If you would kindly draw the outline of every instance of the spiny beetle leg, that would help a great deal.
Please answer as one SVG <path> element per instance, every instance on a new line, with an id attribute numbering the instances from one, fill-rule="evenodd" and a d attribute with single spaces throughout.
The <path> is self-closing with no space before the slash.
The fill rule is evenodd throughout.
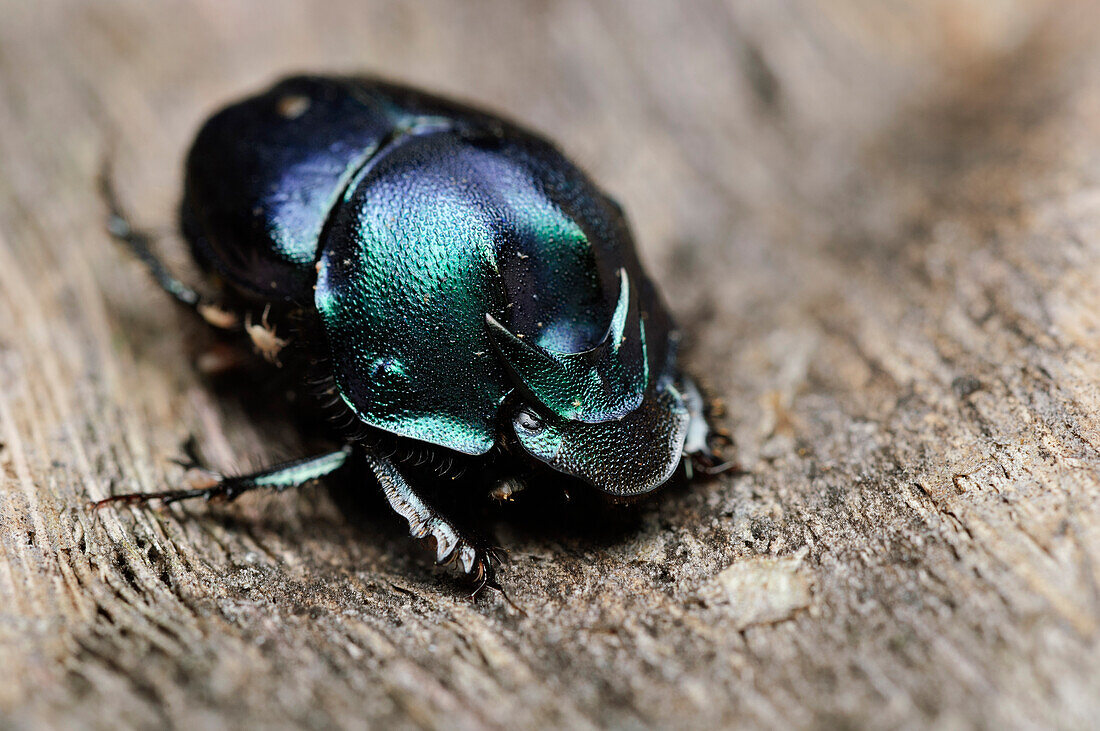
<path id="1" fill-rule="evenodd" d="M 717 430 L 710 422 L 703 397 L 693 380 L 686 376 L 681 376 L 680 385 L 682 389 L 685 404 L 689 413 L 689 424 L 684 447 L 684 451 L 687 457 L 684 463 L 687 478 L 691 480 L 695 472 L 710 476 L 717 475 L 737 467 L 737 463 L 732 461 L 723 461 L 716 450 L 733 442 L 727 433 Z"/>
<path id="2" fill-rule="evenodd" d="M 437 565 L 455 563 L 465 575 L 477 584 L 473 598 L 486 588 L 501 589 L 495 580 L 494 563 L 501 563 L 500 551 L 463 534 L 455 524 L 426 503 L 404 477 L 391 459 L 371 450 L 365 450 L 365 459 L 378 481 L 391 508 L 408 522 L 411 535 L 418 539 L 431 539 L 435 545 Z"/>
<path id="3" fill-rule="evenodd" d="M 144 504 L 155 500 L 167 504 L 193 498 L 213 499 L 220 498 L 231 500 L 248 491 L 263 488 L 281 491 L 302 485 L 335 472 L 345 465 L 352 452 L 352 447 L 348 445 L 332 452 L 279 464 L 264 470 L 245 475 L 224 477 L 215 473 L 209 473 L 213 483 L 206 487 L 149 493 L 134 493 L 112 496 L 92 503 L 91 508 L 98 509 L 113 504 Z"/>

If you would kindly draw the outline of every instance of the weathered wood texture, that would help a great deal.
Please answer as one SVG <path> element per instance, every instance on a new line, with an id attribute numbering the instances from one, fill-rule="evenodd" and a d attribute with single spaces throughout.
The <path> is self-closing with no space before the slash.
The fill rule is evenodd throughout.
<path id="1" fill-rule="evenodd" d="M 72 2 L 10 0 L 0 17 L 0 726 L 437 726 L 480 727 L 807 726 L 1088 727 L 1100 716 L 1100 14 L 1092 3 L 982 0 L 897 1 L 409 3 Z M 219 103 L 295 69 L 369 70 L 494 106 L 551 134 L 628 205 L 646 258 L 692 336 L 689 363 L 725 401 L 744 474 L 675 490 L 623 513 L 564 514 L 541 526 L 519 506 L 498 510 L 497 536 L 512 553 L 501 579 L 525 617 L 492 595 L 473 605 L 448 573 L 436 569 L 376 500 L 351 509 L 323 486 L 278 496 L 251 495 L 232 505 L 86 512 L 85 501 L 115 491 L 159 489 L 181 478 L 171 459 L 192 432 L 216 467 L 246 468 L 310 448 L 292 421 L 213 391 L 192 365 L 203 336 L 105 236 L 94 171 L 113 142 L 122 195 L 141 223 L 165 232 L 173 260 L 185 264 L 173 225 L 181 156 L 199 121 Z"/>

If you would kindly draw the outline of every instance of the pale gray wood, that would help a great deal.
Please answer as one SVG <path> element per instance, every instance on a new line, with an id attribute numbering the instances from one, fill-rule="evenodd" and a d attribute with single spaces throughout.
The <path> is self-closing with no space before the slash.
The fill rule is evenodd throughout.
<path id="1" fill-rule="evenodd" d="M 834 726 L 1089 727 L 1100 714 L 1100 50 L 1096 4 L 1040 0 L 687 2 L 268 3 L 10 0 L 0 17 L 0 726 L 356 727 Z M 243 468 L 302 453 L 311 440 L 278 416 L 256 421 L 241 402 L 215 394 L 192 365 L 203 336 L 107 238 L 93 179 L 103 153 L 113 146 L 122 195 L 141 223 L 172 234 L 181 157 L 199 121 L 221 102 L 297 69 L 367 70 L 488 104 L 552 135 L 628 206 L 645 257 L 691 336 L 690 365 L 725 402 L 745 474 L 673 491 L 625 513 L 618 526 L 530 526 L 501 509 L 497 535 L 512 554 L 501 580 L 526 617 L 492 597 L 472 605 L 372 500 L 350 511 L 321 487 L 279 496 L 249 495 L 232 506 L 85 512 L 84 503 L 113 491 L 162 489 L 181 477 L 169 460 L 191 432 L 217 467 Z M 172 260 L 185 265 L 182 246 L 169 238 Z"/>

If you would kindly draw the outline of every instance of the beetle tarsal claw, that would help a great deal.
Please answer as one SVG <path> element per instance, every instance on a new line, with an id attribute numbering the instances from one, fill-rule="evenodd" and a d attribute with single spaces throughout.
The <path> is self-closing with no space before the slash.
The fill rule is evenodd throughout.
<path id="1" fill-rule="evenodd" d="M 471 596 L 475 598 L 486 587 L 500 589 L 494 578 L 494 564 L 498 565 L 502 564 L 501 550 L 493 547 L 485 548 L 478 548 L 453 532 L 452 527 L 440 521 L 437 528 L 433 530 L 430 537 L 435 539 L 437 548 L 436 563 L 441 566 L 456 563 L 467 576 L 478 585 Z"/>

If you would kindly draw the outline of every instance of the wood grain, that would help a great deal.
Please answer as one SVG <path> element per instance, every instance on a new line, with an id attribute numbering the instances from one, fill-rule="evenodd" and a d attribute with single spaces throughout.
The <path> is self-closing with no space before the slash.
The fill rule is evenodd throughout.
<path id="1" fill-rule="evenodd" d="M 1004 0 L 700 2 L 294 3 L 10 0 L 0 7 L 0 727 L 671 727 L 1089 727 L 1100 714 L 1100 52 L 1096 3 Z M 494 596 L 474 603 L 408 539 L 369 485 L 246 497 L 231 505 L 85 511 L 85 501 L 121 491 L 161 489 L 181 479 L 171 460 L 191 433 L 214 466 L 236 470 L 303 453 L 313 440 L 279 409 L 214 387 L 193 366 L 205 338 L 106 237 L 94 174 L 110 149 L 124 199 L 140 222 L 164 234 L 169 259 L 187 268 L 173 225 L 181 157 L 199 121 L 218 105 L 291 70 L 369 71 L 492 106 L 551 135 L 627 205 L 645 258 L 691 336 L 690 365 L 724 401 L 744 474 L 673 489 L 642 505 L 616 512 L 582 506 L 544 518 L 519 504 L 492 510 L 498 538 L 512 553 L 501 579 L 524 616 Z"/>

